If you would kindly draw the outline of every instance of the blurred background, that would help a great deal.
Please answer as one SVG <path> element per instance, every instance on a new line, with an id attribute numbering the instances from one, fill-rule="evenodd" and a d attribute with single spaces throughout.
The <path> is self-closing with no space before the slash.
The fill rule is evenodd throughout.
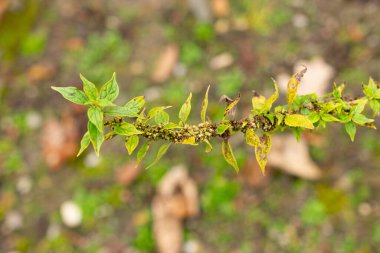
<path id="1" fill-rule="evenodd" d="M 69 103 L 49 86 L 81 86 L 79 72 L 100 86 L 116 72 L 121 91 L 118 102 L 123 103 L 137 95 L 145 95 L 150 108 L 157 105 L 174 105 L 168 111 L 174 120 L 189 91 L 193 92 L 193 109 L 188 122 L 199 123 L 201 103 L 207 86 L 211 84 L 208 114 L 211 120 L 220 120 L 224 108 L 218 101 L 221 95 L 233 96 L 243 93 L 237 116 L 247 115 L 251 106 L 252 89 L 268 97 L 273 91 L 272 76 L 280 83 L 280 102 L 285 103 L 285 85 L 296 67 L 303 64 L 309 67 L 299 92 L 323 94 L 331 90 L 333 82 L 346 82 L 346 94 L 351 97 L 361 96 L 361 83 L 367 83 L 369 77 L 380 80 L 380 1 L 340 0 L 333 1 L 279 0 L 270 1 L 258 0 L 107 0 L 0 0 L 0 252 L 86 252 L 117 253 L 152 252 L 175 253 L 227 252 L 234 253 L 263 252 L 378 252 L 380 243 L 380 138 L 379 131 L 360 128 L 353 144 L 340 124 L 330 124 L 326 129 L 304 134 L 298 144 L 290 133 L 279 134 L 274 138 L 266 176 L 262 175 L 253 155 L 253 149 L 244 144 L 243 135 L 230 140 L 242 172 L 238 174 L 221 158 L 219 142 L 213 141 L 213 152 L 205 154 L 203 146 L 195 147 L 174 145 L 160 162 L 148 171 L 134 168 L 134 157 L 128 157 L 122 139 L 117 138 L 104 144 L 99 159 L 90 148 L 79 158 L 75 157 L 81 137 L 86 130 L 86 108 Z M 157 149 L 154 145 L 146 161 L 153 161 Z"/>

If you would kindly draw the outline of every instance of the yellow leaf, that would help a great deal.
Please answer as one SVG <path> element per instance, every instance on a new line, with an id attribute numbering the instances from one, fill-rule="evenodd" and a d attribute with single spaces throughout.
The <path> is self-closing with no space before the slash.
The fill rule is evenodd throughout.
<path id="1" fill-rule="evenodd" d="M 237 162 L 235 158 L 229 143 L 228 140 L 223 140 L 222 145 L 222 152 L 224 157 L 228 164 L 229 163 L 234 168 L 237 173 L 239 172 L 239 168 L 237 164 Z"/>
<path id="2" fill-rule="evenodd" d="M 286 115 L 285 118 L 285 123 L 287 126 L 296 127 L 300 127 L 310 129 L 314 129 L 314 127 L 312 123 L 308 117 L 300 114 L 292 114 L 290 115 Z"/>
<path id="3" fill-rule="evenodd" d="M 183 105 L 182 106 L 179 113 L 179 118 L 181 121 L 181 122 L 185 123 L 190 113 L 191 109 L 191 103 L 192 93 L 190 93 L 187 99 Z"/>
<path id="4" fill-rule="evenodd" d="M 289 106 L 292 104 L 297 92 L 298 86 L 303 76 L 307 70 L 306 66 L 304 66 L 304 69 L 294 74 L 289 81 L 287 87 L 287 101 Z"/>
<path id="5" fill-rule="evenodd" d="M 265 101 L 264 110 L 269 111 L 271 108 L 273 104 L 277 99 L 279 95 L 278 85 L 277 84 L 275 80 L 273 80 L 275 88 L 275 93 L 271 96 Z"/>
<path id="6" fill-rule="evenodd" d="M 199 144 L 197 143 L 196 142 L 195 137 L 190 137 L 186 139 L 181 142 L 181 144 L 193 145 L 195 146 Z"/>
<path id="7" fill-rule="evenodd" d="M 265 170 L 267 162 L 267 156 L 270 150 L 271 146 L 271 140 L 270 135 L 264 133 L 260 138 L 256 133 L 255 133 L 253 129 L 248 129 L 246 133 L 246 141 L 248 145 L 256 147 L 255 148 L 255 153 L 256 159 L 261 169 L 263 174 L 265 174 Z"/>
<path id="8" fill-rule="evenodd" d="M 224 114 L 223 121 L 224 119 L 231 110 L 231 112 L 234 110 L 232 110 L 237 104 L 240 100 L 240 94 L 230 103 L 229 103 L 224 112 Z M 233 112 L 232 114 L 234 114 Z"/>
<path id="9" fill-rule="evenodd" d="M 263 174 L 265 174 L 266 164 L 267 164 L 268 154 L 271 148 L 271 139 L 270 135 L 266 134 L 265 134 L 259 138 L 260 141 L 258 145 L 256 146 L 255 147 L 255 153 L 256 159 L 260 167 Z"/>
<path id="10" fill-rule="evenodd" d="M 261 95 L 256 95 L 252 97 L 252 103 L 253 111 L 256 112 L 261 112 L 263 108 L 264 108 L 266 103 L 265 104 L 266 100 L 265 97 Z"/>
<path id="11" fill-rule="evenodd" d="M 201 116 L 202 122 L 205 122 L 206 120 L 206 112 L 208 104 L 208 94 L 210 86 L 211 85 L 209 85 L 205 94 L 204 100 L 202 106 L 201 112 Z"/>
<path id="12" fill-rule="evenodd" d="M 260 140 L 258 136 L 255 133 L 253 129 L 248 129 L 246 132 L 246 143 L 251 146 L 256 146 L 260 144 Z"/>

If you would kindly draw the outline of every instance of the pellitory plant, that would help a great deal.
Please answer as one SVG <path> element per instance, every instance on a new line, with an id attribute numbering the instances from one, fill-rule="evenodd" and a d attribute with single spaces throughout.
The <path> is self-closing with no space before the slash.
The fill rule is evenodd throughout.
<path id="1" fill-rule="evenodd" d="M 332 92 L 320 97 L 313 94 L 298 96 L 296 92 L 302 77 L 306 71 L 306 67 L 301 71 L 294 74 L 289 81 L 287 93 L 287 104 L 271 108 L 279 96 L 278 87 L 274 80 L 275 91 L 269 98 L 259 95 L 252 96 L 252 109 L 248 116 L 236 120 L 232 116 L 240 99 L 240 95 L 233 99 L 228 99 L 223 116 L 219 122 L 210 122 L 206 116 L 209 87 L 207 88 L 200 113 L 201 123 L 193 125 L 186 124 L 191 108 L 191 92 L 179 111 L 178 120 L 170 121 L 169 115 L 165 110 L 172 106 L 160 106 L 146 110 L 144 96 L 138 96 L 123 105 L 113 104 L 119 93 L 119 87 L 117 83 L 115 74 L 98 90 L 95 85 L 80 74 L 83 85 L 83 91 L 75 87 L 51 87 L 68 100 L 77 104 L 88 106 L 87 114 L 88 120 L 87 131 L 82 138 L 78 156 L 92 143 L 97 156 L 103 142 L 118 135 L 123 136 L 128 154 L 131 155 L 139 145 L 140 141 L 144 140 L 137 152 L 137 165 L 144 158 L 153 142 L 160 140 L 166 141 L 160 147 L 153 163 L 145 168 L 153 166 L 167 151 L 172 143 L 198 146 L 203 142 L 206 146 L 205 151 L 209 152 L 212 148 L 210 141 L 215 138 L 222 139 L 222 153 L 226 161 L 238 172 L 238 166 L 229 142 L 231 136 L 240 132 L 244 134 L 247 144 L 254 147 L 255 155 L 263 173 L 265 173 L 267 157 L 271 147 L 271 136 L 276 132 L 290 128 L 298 139 L 303 130 L 313 130 L 319 127 L 326 127 L 326 123 L 334 122 L 344 124 L 345 129 L 353 142 L 355 137 L 357 126 L 362 126 L 375 129 L 374 119 L 369 118 L 363 113 L 367 104 L 372 109 L 374 118 L 380 114 L 380 85 L 370 78 L 368 84 L 363 85 L 363 96 L 356 99 L 348 99 L 342 95 L 344 84 L 338 85 L 334 84 Z"/>

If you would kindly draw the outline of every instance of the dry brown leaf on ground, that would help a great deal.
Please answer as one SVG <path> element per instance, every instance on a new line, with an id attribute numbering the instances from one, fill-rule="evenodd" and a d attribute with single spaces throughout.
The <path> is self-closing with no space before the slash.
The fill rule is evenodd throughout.
<path id="1" fill-rule="evenodd" d="M 53 77 L 56 72 L 56 68 L 51 64 L 45 63 L 41 63 L 39 64 L 35 64 L 31 66 L 28 70 L 27 75 L 27 77 L 30 82 L 34 82 L 44 80 L 46 80 L 52 77 Z"/>
<path id="2" fill-rule="evenodd" d="M 155 239 L 157 244 L 157 248 L 159 253 L 180 253 L 182 248 L 183 240 L 183 234 L 182 221 L 168 213 L 166 204 L 164 200 L 156 196 L 153 201 L 153 210 L 154 220 L 153 227 Z"/>
<path id="3" fill-rule="evenodd" d="M 229 53 L 223 53 L 214 57 L 209 61 L 209 65 L 212 70 L 217 70 L 228 67 L 232 64 L 234 60 L 232 55 Z"/>
<path id="4" fill-rule="evenodd" d="M 177 166 L 172 168 L 170 172 L 165 176 L 161 182 L 158 187 L 158 195 L 166 199 L 166 202 L 171 199 L 172 201 L 176 200 L 179 202 L 183 203 L 182 208 L 186 209 L 184 217 L 189 217 L 197 215 L 199 212 L 199 204 L 198 193 L 196 185 L 194 181 L 190 178 L 186 169 L 182 166 Z M 173 209 L 167 209 L 173 213 L 177 212 Z M 178 207 L 181 205 L 172 205 Z"/>
<path id="5" fill-rule="evenodd" d="M 70 50 L 79 50 L 83 48 L 85 44 L 85 42 L 83 38 L 77 37 L 73 37 L 68 39 L 65 41 L 65 48 L 69 49 Z"/>
<path id="6" fill-rule="evenodd" d="M 321 172 L 319 167 L 311 160 L 307 144 L 301 139 L 299 143 L 292 134 L 280 136 L 272 136 L 272 148 L 268 158 L 268 164 L 272 166 L 288 173 L 292 175 L 311 180 L 315 180 L 321 177 Z"/>
<path id="7" fill-rule="evenodd" d="M 141 172 L 141 168 L 139 167 L 136 168 L 136 162 L 134 161 L 130 161 L 132 162 L 129 162 L 120 168 L 116 170 L 115 180 L 119 183 L 125 186 L 127 186 L 131 184 Z"/>
<path id="8" fill-rule="evenodd" d="M 211 3 L 211 8 L 213 12 L 216 17 L 225 17 L 229 15 L 230 13 L 230 5 L 229 0 L 212 0 Z"/>
<path id="9" fill-rule="evenodd" d="M 157 194 L 154 199 L 152 204 L 154 220 L 154 233 L 157 244 L 158 250 L 161 253 L 177 253 L 181 252 L 183 241 L 182 220 L 185 218 L 194 216 L 199 214 L 199 201 L 197 188 L 194 181 L 189 177 L 186 169 L 182 166 L 177 166 L 179 167 L 172 168 L 165 176 L 160 183 L 157 190 Z"/>
<path id="10" fill-rule="evenodd" d="M 356 24 L 352 25 L 349 25 L 347 28 L 348 35 L 350 36 L 351 40 L 358 43 L 363 41 L 365 37 L 365 33 L 360 25 Z"/>
<path id="11" fill-rule="evenodd" d="M 246 161 L 241 171 L 238 176 L 240 180 L 252 187 L 262 187 L 266 185 L 267 185 L 269 177 L 270 171 L 268 169 L 266 175 L 263 175 L 259 166 L 254 156 L 254 154 L 252 154 Z"/>
<path id="12" fill-rule="evenodd" d="M 11 1 L 7 0 L 0 0 L 0 23 L 1 21 L 1 20 L 3 16 L 3 15 L 7 9 L 9 5 L 9 2 Z"/>
<path id="13" fill-rule="evenodd" d="M 41 137 L 41 142 L 42 154 L 44 159 L 46 163 L 51 169 L 56 170 L 63 164 L 66 160 L 75 156 L 77 152 L 79 138 L 78 135 L 78 130 L 74 121 L 73 117 L 68 113 L 64 113 L 61 120 L 54 119 L 50 119 L 46 121 L 42 130 Z"/>
<path id="14" fill-rule="evenodd" d="M 178 46 L 174 44 L 171 44 L 167 46 L 166 47 L 162 52 L 155 63 L 155 66 L 152 75 L 152 80 L 156 82 L 163 82 L 167 80 L 170 76 L 171 75 L 176 64 L 178 60 L 179 51 Z"/>

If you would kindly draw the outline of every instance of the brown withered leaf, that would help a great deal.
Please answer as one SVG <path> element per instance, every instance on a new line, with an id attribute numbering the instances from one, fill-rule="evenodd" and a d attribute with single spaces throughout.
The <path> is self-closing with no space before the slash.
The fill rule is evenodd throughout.
<path id="1" fill-rule="evenodd" d="M 273 167 L 277 168 L 290 174 L 296 176 L 306 179 L 311 180 L 315 180 L 320 178 L 322 173 L 319 167 L 311 160 L 307 144 L 301 139 L 299 143 L 293 135 L 289 134 L 290 135 L 277 136 L 273 136 L 272 141 L 272 149 L 269 155 L 268 164 Z"/>
<path id="2" fill-rule="evenodd" d="M 182 220 L 185 218 L 194 216 L 199 214 L 199 205 L 198 192 L 194 181 L 189 177 L 186 169 L 181 165 L 170 170 L 160 183 L 157 190 L 157 194 L 153 200 L 152 204 L 154 219 L 154 233 L 159 253 L 180 253 L 183 245 L 182 237 L 183 233 L 182 228 Z"/>
<path id="3" fill-rule="evenodd" d="M 42 130 L 41 143 L 42 151 L 42 155 L 45 161 L 49 168 L 53 170 L 57 170 L 64 162 L 70 158 L 75 157 L 77 152 L 79 139 L 78 134 L 78 130 L 74 121 L 73 117 L 68 113 L 64 113 L 61 120 L 54 119 L 50 119 L 46 121 Z"/>
<path id="4" fill-rule="evenodd" d="M 216 70 L 222 69 L 230 66 L 233 62 L 234 61 L 233 56 L 229 53 L 223 53 L 214 57 L 209 61 L 209 65 L 211 69 Z"/>
<path id="5" fill-rule="evenodd" d="M 178 219 L 173 216 L 167 215 L 165 205 L 163 201 L 156 197 L 153 201 L 153 205 L 154 221 L 153 226 L 154 234 L 157 245 L 157 249 L 159 253 L 180 253 L 182 248 L 183 240 L 183 235 L 182 220 Z"/>
<path id="6" fill-rule="evenodd" d="M 270 171 L 271 170 L 267 170 L 265 175 L 262 174 L 260 167 L 258 163 L 255 158 L 251 156 L 246 161 L 242 169 L 241 173 L 239 173 L 239 179 L 247 184 L 252 187 L 262 187 L 266 185 L 267 185 L 269 177 Z"/>
<path id="7" fill-rule="evenodd" d="M 85 42 L 82 38 L 78 37 L 72 37 L 74 38 L 70 38 L 65 41 L 65 47 L 70 50 L 78 50 L 84 47 L 85 43 Z"/>
<path id="8" fill-rule="evenodd" d="M 44 80 L 46 80 L 52 77 L 53 77 L 56 72 L 56 68 L 53 65 L 45 63 L 40 63 L 42 64 L 35 64 L 30 67 L 27 72 L 27 77 L 30 82 L 34 82 Z"/>
<path id="9" fill-rule="evenodd" d="M 152 80 L 156 82 L 163 82 L 167 80 L 170 76 L 171 75 L 176 64 L 178 60 L 179 51 L 178 46 L 174 44 L 169 44 L 163 51 L 160 55 L 155 63 L 155 66 L 152 75 Z"/>
<path id="10" fill-rule="evenodd" d="M 0 22 L 1 22 L 2 17 L 5 12 L 7 9 L 9 5 L 10 1 L 8 0 L 0 0 Z"/>
<path id="11" fill-rule="evenodd" d="M 136 169 L 136 162 L 134 161 L 130 162 L 129 162 L 120 168 L 116 171 L 115 180 L 119 183 L 126 186 L 130 185 L 137 177 L 140 173 L 141 171 L 140 167 L 137 167 Z"/>
<path id="12" fill-rule="evenodd" d="M 225 17 L 229 15 L 230 13 L 230 5 L 229 0 L 212 0 L 211 3 L 211 8 L 213 12 L 216 17 Z"/>

